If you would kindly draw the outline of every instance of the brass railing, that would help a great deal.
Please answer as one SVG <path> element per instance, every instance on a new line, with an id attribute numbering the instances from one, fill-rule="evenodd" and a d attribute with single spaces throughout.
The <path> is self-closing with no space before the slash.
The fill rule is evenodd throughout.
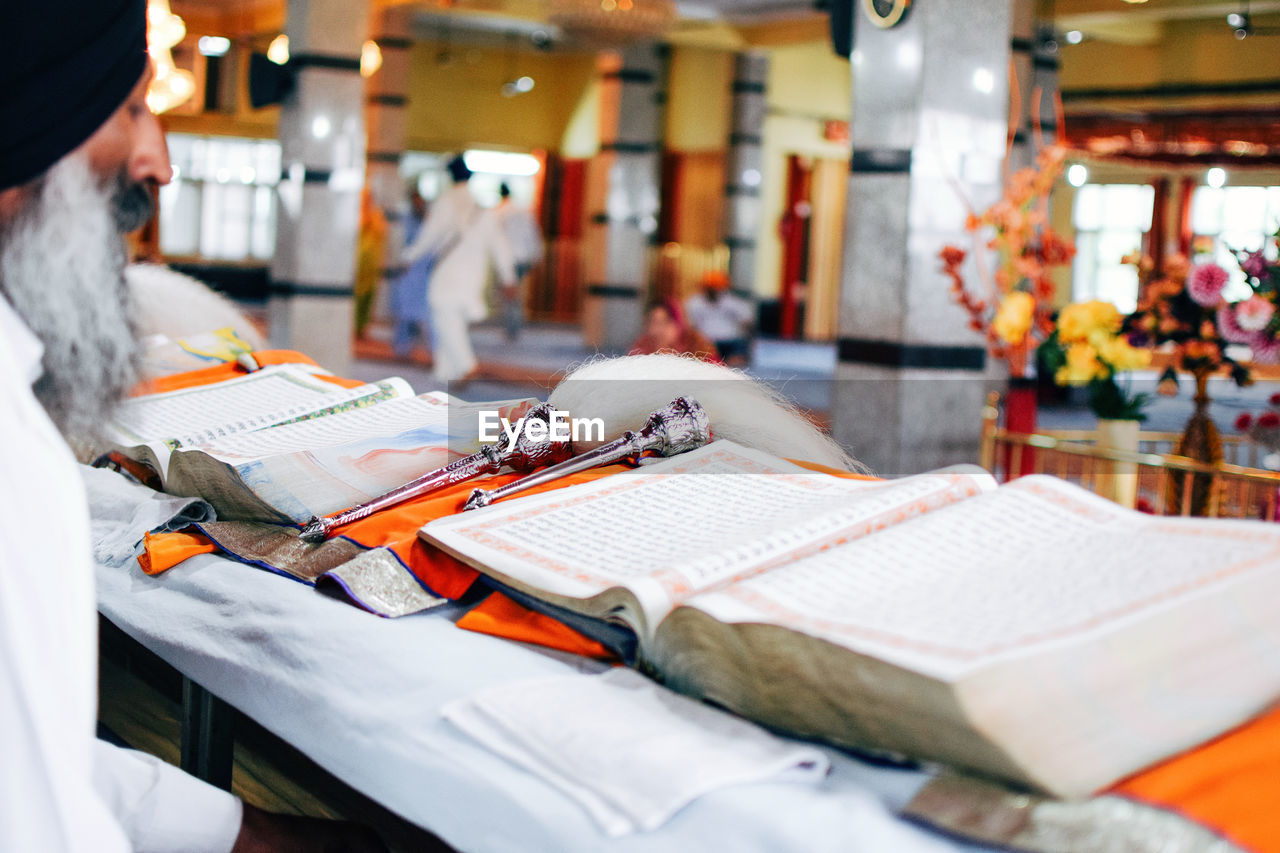
<path id="1" fill-rule="evenodd" d="M 1277 499 L 1280 494 L 1280 473 L 1232 463 L 1209 464 L 1171 453 L 1135 452 L 1098 447 L 1089 442 L 1097 436 L 1087 431 L 1057 431 L 1053 433 L 1012 433 L 999 426 L 999 395 L 991 394 L 984 409 L 979 463 L 1003 482 L 1026 474 L 1046 472 L 1111 498 L 1118 493 L 1117 484 L 1131 477 L 1130 492 L 1137 495 L 1139 507 L 1159 514 L 1280 520 L 1277 510 Z M 1173 447 L 1179 436 L 1175 433 L 1139 433 L 1139 446 Z M 1244 458 L 1251 450 L 1236 437 L 1224 437 L 1224 444 L 1235 445 L 1232 458 Z"/>

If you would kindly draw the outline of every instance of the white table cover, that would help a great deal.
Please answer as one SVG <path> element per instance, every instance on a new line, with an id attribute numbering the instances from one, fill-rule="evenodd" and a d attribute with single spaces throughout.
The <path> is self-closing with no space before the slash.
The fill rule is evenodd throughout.
<path id="1" fill-rule="evenodd" d="M 893 853 L 974 849 L 894 817 L 927 778 L 925 773 L 870 765 L 831 749 L 832 773 L 817 787 L 778 783 L 742 785 L 703 795 L 656 831 L 608 839 L 581 808 L 550 785 L 483 748 L 441 717 L 442 706 L 482 689 L 533 677 L 599 671 L 599 663 L 455 628 L 453 607 L 390 621 L 376 617 L 297 582 L 214 555 L 195 557 L 155 578 L 144 575 L 134 561 L 97 567 L 99 610 L 143 645 L 310 757 L 345 783 L 463 851 L 706 851 L 885 851 Z"/>

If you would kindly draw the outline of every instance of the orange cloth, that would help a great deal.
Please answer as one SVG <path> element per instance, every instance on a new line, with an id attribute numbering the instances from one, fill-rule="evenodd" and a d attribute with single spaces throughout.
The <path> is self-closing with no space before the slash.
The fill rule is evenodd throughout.
<path id="1" fill-rule="evenodd" d="M 616 660 L 616 656 L 602 645 L 551 617 L 527 608 L 501 593 L 495 591 L 456 622 L 458 627 L 481 633 L 544 646 L 597 659 Z"/>
<path id="2" fill-rule="evenodd" d="M 131 396 L 161 393 L 215 383 L 247 374 L 247 369 L 233 361 L 209 367 L 158 378 L 141 383 L 132 390 Z M 261 350 L 251 354 L 260 367 L 287 364 L 317 365 L 315 361 L 299 352 L 288 350 Z M 316 378 L 344 387 L 355 387 L 366 383 L 334 376 L 321 375 Z"/>
<path id="3" fill-rule="evenodd" d="M 834 468 L 817 463 L 794 459 L 790 459 L 789 461 L 800 467 L 813 471 L 847 479 L 871 481 L 879 481 L 883 479 L 876 476 L 851 472 L 841 469 Z"/>
<path id="4" fill-rule="evenodd" d="M 1280 707 L 1276 707 L 1251 721 L 1206 743 L 1128 778 L 1113 788 L 1112 792 L 1176 812 L 1220 833 L 1239 846 L 1257 853 L 1280 853 Z"/>
<path id="5" fill-rule="evenodd" d="M 201 554 L 218 552 L 219 548 L 203 534 L 196 532 L 179 531 L 159 534 L 146 533 L 144 539 L 144 551 L 137 558 L 140 567 L 147 575 L 157 575 L 169 569 L 188 558 Z"/>

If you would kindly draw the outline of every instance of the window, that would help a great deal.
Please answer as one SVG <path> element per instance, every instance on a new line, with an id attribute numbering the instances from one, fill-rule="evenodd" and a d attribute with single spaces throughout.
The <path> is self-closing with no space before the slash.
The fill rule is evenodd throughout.
<path id="1" fill-rule="evenodd" d="M 174 179 L 160 191 L 160 251 L 167 256 L 198 256 L 206 259 L 231 261 L 270 260 L 274 251 L 276 220 L 276 187 L 281 175 L 280 145 L 275 141 L 170 133 L 167 137 Z"/>
<path id="2" fill-rule="evenodd" d="M 1099 299 L 1112 302 L 1124 313 L 1132 312 L 1136 306 L 1138 283 L 1137 271 L 1132 265 L 1121 263 L 1125 256 L 1141 248 L 1144 235 L 1151 227 L 1155 188 L 1148 185 L 1086 184 L 1077 191 L 1073 212 L 1077 252 L 1073 267 L 1073 300 Z"/>
<path id="3" fill-rule="evenodd" d="M 1231 277 L 1223 295 L 1230 301 L 1246 298 L 1252 293 L 1239 266 L 1233 251 L 1255 251 L 1268 243 L 1267 236 L 1275 234 L 1280 224 L 1280 187 L 1255 187 L 1237 186 L 1217 188 L 1203 186 L 1197 188 L 1192 197 L 1191 224 L 1195 239 L 1193 245 L 1194 262 L 1214 260 L 1226 269 Z M 1274 245 L 1268 245 L 1268 255 L 1275 253 Z"/>

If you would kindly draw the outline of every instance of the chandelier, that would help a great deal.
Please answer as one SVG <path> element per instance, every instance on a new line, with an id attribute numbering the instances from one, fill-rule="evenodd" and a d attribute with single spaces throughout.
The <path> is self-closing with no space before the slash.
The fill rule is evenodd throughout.
<path id="1" fill-rule="evenodd" d="M 616 43 L 658 37 L 667 31 L 677 18 L 673 0 L 551 0 L 549 20 L 569 36 L 590 42 L 605 42 Z"/>
<path id="2" fill-rule="evenodd" d="M 148 51 L 151 58 L 154 74 L 146 96 L 147 105 L 153 113 L 160 114 L 187 101 L 195 92 L 196 87 L 193 74 L 188 70 L 176 68 L 170 50 L 185 38 L 186 30 L 182 19 L 171 12 L 168 0 L 149 0 L 147 11 L 147 29 Z"/>

